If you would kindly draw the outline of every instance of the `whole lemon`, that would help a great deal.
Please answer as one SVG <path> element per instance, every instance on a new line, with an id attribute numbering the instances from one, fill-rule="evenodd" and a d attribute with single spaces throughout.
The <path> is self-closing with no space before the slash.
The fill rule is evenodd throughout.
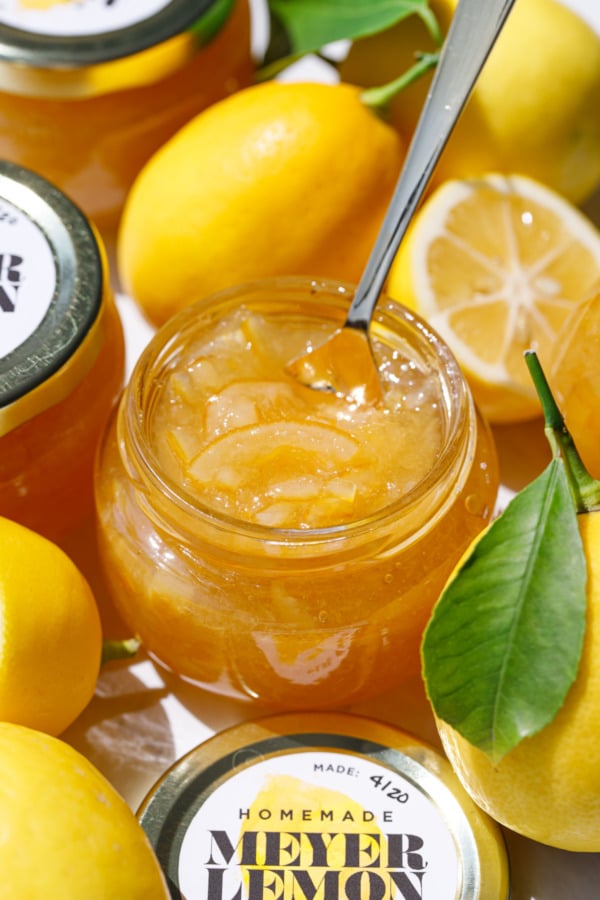
<path id="1" fill-rule="evenodd" d="M 456 773 L 473 800 L 497 821 L 517 832 L 539 842 L 570 851 L 600 852 L 600 743 L 598 739 L 598 724 L 600 717 L 600 510 L 579 515 L 578 520 L 588 567 L 587 601 L 588 607 L 585 639 L 577 677 L 556 717 L 537 734 L 523 740 L 497 763 L 467 741 L 445 722 L 437 722 L 444 749 Z"/>
<path id="2" fill-rule="evenodd" d="M 103 775 L 80 753 L 58 738 L 12 723 L 0 722 L 0 868 L 2 872 L 0 895 L 25 900 L 128 900 L 165 900 L 170 896 L 158 862 L 142 828 L 125 802 Z"/>
<path id="3" fill-rule="evenodd" d="M 68 556 L 55 544 L 31 530 L 6 518 L 0 517 L 0 710 L 0 720 L 21 724 L 53 734 L 60 734 L 89 703 L 94 692 L 100 667 L 102 648 L 101 623 L 94 596 L 86 579 Z"/>
<path id="4" fill-rule="evenodd" d="M 125 207 L 118 239 L 118 265 L 124 288 L 137 301 L 150 320 L 158 325 L 190 302 L 228 286 L 263 277 L 282 275 L 315 275 L 356 282 L 362 272 L 397 179 L 404 155 L 400 135 L 363 105 L 357 88 L 341 84 L 267 82 L 241 91 L 205 111 L 190 122 L 154 156 L 138 176 Z"/>
<path id="5" fill-rule="evenodd" d="M 433 184 L 452 178 L 465 178 L 491 171 L 519 172 L 549 185 L 577 204 L 590 196 L 600 183 L 600 36 L 573 11 L 554 0 L 520 0 L 513 9 L 434 173 Z M 413 15 L 385 32 L 356 41 L 340 71 L 347 82 L 365 85 L 383 84 L 411 66 L 415 52 L 436 49 L 422 21 Z M 390 111 L 391 119 L 407 139 L 412 134 L 430 82 L 429 75 L 396 96 Z M 458 0 L 432 0 L 431 4 L 443 31 L 447 31 Z"/>

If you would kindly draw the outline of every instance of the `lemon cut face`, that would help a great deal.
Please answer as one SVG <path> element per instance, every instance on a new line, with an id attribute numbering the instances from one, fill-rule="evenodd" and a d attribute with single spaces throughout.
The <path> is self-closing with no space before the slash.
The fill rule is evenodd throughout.
<path id="1" fill-rule="evenodd" d="M 587 300 L 577 305 L 565 323 L 555 345 L 548 378 L 557 403 L 585 466 L 593 477 L 600 478 L 600 424 L 598 413 L 600 406 L 600 283 L 597 291 Z"/>
<path id="2" fill-rule="evenodd" d="M 481 178 L 449 181 L 435 191 L 424 204 L 396 258 L 389 276 L 388 293 L 422 314 L 449 344 L 469 380 L 476 402 L 491 422 L 521 421 L 540 414 L 539 403 L 523 357 L 526 349 L 536 350 L 543 365 L 549 361 L 558 332 L 576 304 L 588 295 L 600 276 L 600 232 L 575 206 L 542 184 L 520 175 L 506 176 L 491 173 Z"/>

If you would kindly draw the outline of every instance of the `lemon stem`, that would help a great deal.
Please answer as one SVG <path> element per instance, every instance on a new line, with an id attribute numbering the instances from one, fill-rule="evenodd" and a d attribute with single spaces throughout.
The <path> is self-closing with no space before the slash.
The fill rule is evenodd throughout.
<path id="1" fill-rule="evenodd" d="M 129 638 L 125 639 L 105 639 L 102 645 L 101 664 L 101 668 L 107 663 L 117 660 L 131 658 L 135 656 L 141 645 L 141 641 L 136 638 Z"/>
<path id="2" fill-rule="evenodd" d="M 555 457 L 560 457 L 564 462 L 571 492 L 574 500 L 577 512 L 582 513 L 600 509 L 600 482 L 592 477 L 586 469 L 555 400 L 539 360 L 535 351 L 529 350 L 525 352 L 525 360 L 541 403 L 544 419 L 546 436 Z"/>
<path id="3" fill-rule="evenodd" d="M 417 61 L 413 66 L 397 78 L 384 85 L 365 89 L 361 92 L 360 97 L 362 103 L 372 109 L 378 110 L 386 107 L 394 97 L 428 71 L 436 66 L 439 59 L 439 52 L 418 54 Z"/>

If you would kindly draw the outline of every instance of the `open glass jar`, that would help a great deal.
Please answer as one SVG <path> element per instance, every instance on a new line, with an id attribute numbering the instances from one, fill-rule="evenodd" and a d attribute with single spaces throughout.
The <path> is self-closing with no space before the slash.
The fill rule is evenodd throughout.
<path id="1" fill-rule="evenodd" d="M 491 434 L 476 412 L 467 385 L 451 353 L 426 324 L 398 304 L 381 297 L 372 329 L 374 350 L 385 389 L 385 406 L 373 409 L 301 386 L 285 370 L 284 364 L 342 324 L 352 289 L 342 284 L 299 278 L 269 280 L 235 288 L 201 301 L 171 319 L 155 336 L 140 358 L 100 449 L 96 480 L 101 555 L 117 608 L 153 656 L 177 673 L 209 690 L 289 709 L 341 707 L 399 685 L 418 669 L 420 636 L 440 589 L 467 545 L 492 516 L 498 485 L 496 457 Z"/>
<path id="2" fill-rule="evenodd" d="M 104 232 L 114 229 L 127 191 L 143 164 L 179 128 L 201 110 L 250 82 L 253 70 L 250 48 L 250 18 L 247 0 L 141 0 L 107 3 L 85 2 L 25 3 L 9 0 L 0 7 L 0 156 L 39 172 L 71 196 Z"/>
<path id="3" fill-rule="evenodd" d="M 96 447 L 112 407 L 122 390 L 124 371 L 124 341 L 120 318 L 113 298 L 102 240 L 84 215 L 62 192 L 37 174 L 8 162 L 0 162 L 0 515 L 11 518 L 53 539 L 61 537 L 93 513 L 93 466 Z"/>

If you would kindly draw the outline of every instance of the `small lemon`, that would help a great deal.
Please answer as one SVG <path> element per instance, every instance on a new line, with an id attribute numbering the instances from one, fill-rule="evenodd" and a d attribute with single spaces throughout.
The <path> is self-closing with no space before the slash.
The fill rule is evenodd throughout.
<path id="1" fill-rule="evenodd" d="M 137 301 L 150 320 L 159 325 L 184 305 L 226 287 L 271 275 L 313 275 L 353 282 L 359 279 L 396 182 L 404 154 L 399 134 L 361 103 L 358 89 L 347 85 L 267 82 L 241 91 L 195 117 L 151 159 L 139 175 L 126 202 L 118 239 L 118 266 L 125 290 Z"/>
<path id="2" fill-rule="evenodd" d="M 102 640 L 100 619 L 94 596 L 85 578 L 69 557 L 54 543 L 25 527 L 5 518 L 0 517 L 0 712 L 0 720 L 21 724 L 53 734 L 59 734 L 76 718 L 89 702 L 94 692 L 101 662 Z"/>
<path id="3" fill-rule="evenodd" d="M 158 862 L 142 828 L 125 802 L 103 775 L 80 753 L 58 738 L 12 723 L 0 722 L 0 844 L 1 896 L 23 900 L 144 900 L 166 900 L 170 896 Z"/>
<path id="4" fill-rule="evenodd" d="M 455 772 L 474 801 L 497 821 L 511 829 L 536 841 L 570 851 L 600 852 L 600 744 L 598 740 L 598 723 L 600 714 L 600 511 L 579 514 L 578 520 L 588 566 L 588 612 L 583 650 L 577 677 L 556 717 L 537 734 L 523 740 L 497 763 L 493 763 L 487 755 L 469 743 L 445 722 L 437 722 L 443 746 Z"/>
<path id="5" fill-rule="evenodd" d="M 576 203 L 584 202 L 600 183 L 600 36 L 574 12 L 555 0 L 520 0 L 513 9 L 434 173 L 433 183 L 438 184 L 446 179 L 471 177 L 487 171 L 518 172 L 545 183 Z M 386 83 L 408 68 L 416 52 L 436 49 L 421 20 L 413 15 L 388 31 L 357 41 L 340 71 L 344 80 L 365 86 Z M 396 97 L 390 111 L 392 120 L 407 140 L 412 135 L 431 80 L 427 76 Z M 443 30 L 447 31 L 458 0 L 432 0 L 431 5 Z"/>

